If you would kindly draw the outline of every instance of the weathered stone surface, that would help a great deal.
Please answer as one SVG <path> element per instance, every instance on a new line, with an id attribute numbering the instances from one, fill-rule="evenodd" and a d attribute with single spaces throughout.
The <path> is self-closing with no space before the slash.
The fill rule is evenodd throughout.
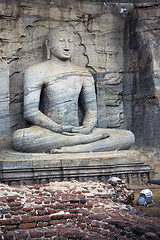
<path id="1" fill-rule="evenodd" d="M 6 61 L 1 59 L 0 60 L 0 81 L 1 85 L 0 94 L 0 130 L 0 134 L 1 136 L 5 135 L 9 135 L 11 131 L 10 126 L 10 121 L 9 104 L 10 100 L 9 89 L 9 67 Z"/>
<path id="2" fill-rule="evenodd" d="M 1 181 L 6 183 L 13 184 L 45 183 L 54 180 L 70 180 L 75 179 L 81 181 L 96 180 L 105 181 L 111 176 L 115 176 L 119 177 L 123 180 L 131 185 L 146 185 L 148 179 L 152 178 L 154 173 L 154 169 L 148 165 L 143 163 L 144 159 L 148 159 L 148 163 L 150 158 L 136 151 L 127 151 L 118 151 L 95 153 L 62 154 L 37 154 L 21 153 L 10 151 L 1 152 L 1 172 L 0 170 Z"/>
<path id="3" fill-rule="evenodd" d="M 31 1 L 21 0 L 17 2 L 1 0 L 0 5 L 0 24 L 1 28 L 0 39 L 0 43 L 2 62 L 5 66 L 5 78 L 2 74 L 3 89 L 0 90 L 0 131 L 2 139 L 0 148 L 4 148 L 9 140 L 2 136 L 10 133 L 10 125 L 12 131 L 28 126 L 23 117 L 23 84 L 24 74 L 28 66 L 46 60 L 45 39 L 49 29 L 58 26 L 60 22 L 70 26 L 74 32 L 75 51 L 72 60 L 74 63 L 82 67 L 87 67 L 92 73 L 95 80 L 96 86 L 98 109 L 98 127 L 125 128 L 133 131 L 136 137 L 136 143 L 138 147 L 155 148 L 160 149 L 160 127 L 159 123 L 160 115 L 159 94 L 160 90 L 159 81 L 160 77 L 159 48 L 159 3 L 137 3 L 121 5 L 121 4 L 110 4 L 99 1 L 58 1 L 35 0 Z M 132 157 L 127 157 L 131 164 L 127 166 L 121 162 L 117 166 L 113 158 L 108 158 L 114 163 L 113 166 L 103 161 L 103 157 L 97 157 L 95 161 L 87 159 L 89 162 L 89 171 L 85 160 L 78 161 L 76 165 L 71 159 L 67 160 L 67 164 L 61 159 L 54 159 L 56 165 L 50 165 L 53 159 L 47 157 L 43 163 L 37 163 L 38 155 L 17 155 L 12 153 L 8 153 L 1 156 L 0 166 L 2 170 L 0 174 L 0 178 L 16 184 L 21 179 L 21 183 L 30 183 L 34 182 L 43 183 L 52 179 L 54 173 L 57 178 L 65 179 L 61 167 L 62 162 L 64 173 L 67 174 L 67 179 L 76 178 L 76 170 L 78 168 L 79 180 L 98 179 L 96 173 L 100 174 L 101 180 L 105 180 L 114 170 L 117 175 L 125 179 L 131 179 L 133 185 L 137 185 L 137 180 L 142 178 L 144 183 L 148 180 L 149 174 L 153 169 L 147 165 L 137 162 L 131 161 Z M 154 159 L 149 157 L 147 164 L 153 163 Z M 91 175 L 84 176 L 83 170 Z M 128 233 L 128 237 L 133 238 L 132 233 Z M 74 167 L 71 169 L 67 168 L 69 164 Z M 103 164 L 98 168 L 100 160 Z M 146 160 L 144 155 L 142 159 L 142 162 Z M 139 155 L 132 159 L 139 159 Z M 157 161 L 159 161 L 159 155 L 157 154 Z M 28 170 L 23 172 L 24 168 Z M 157 163 L 153 164 L 157 167 Z M 103 232 L 104 235 L 108 233 Z"/>
<path id="4" fill-rule="evenodd" d="M 26 126 L 27 124 L 23 119 L 23 85 L 24 73 L 29 65 L 46 60 L 45 42 L 45 38 L 50 28 L 55 27 L 64 22 L 71 27 L 75 32 L 74 36 L 76 48 L 74 56 L 72 60 L 75 64 L 88 68 L 93 73 L 97 87 L 98 117 L 98 127 L 107 127 L 126 128 L 131 130 L 135 133 L 137 145 L 144 147 L 155 147 L 159 149 L 159 117 L 160 113 L 159 106 L 159 74 L 159 22 L 159 3 L 152 1 L 145 3 L 137 3 L 130 1 L 126 4 L 114 3 L 115 1 L 60 1 L 28 1 L 22 0 L 17 3 L 13 1 L 7 1 L 2 0 L 0 4 L 0 13 L 1 17 L 0 21 L 1 29 L 0 38 L 1 58 L 8 64 L 9 70 L 9 86 L 6 79 L 5 87 L 9 88 L 7 92 L 5 127 L 3 130 L 4 134 L 9 134 L 9 128 L 10 122 L 12 130 Z M 111 75 L 116 72 L 118 77 L 107 78 L 111 70 Z M 109 56 L 115 56 L 114 63 L 110 64 Z M 10 111 L 10 119 L 8 119 L 8 108 Z M 0 123 L 3 125 L 4 113 Z M 0 109 L 3 113 L 4 104 Z M 10 92 L 10 105 L 8 95 Z M 121 69 L 116 68 L 116 63 Z M 109 70 L 111 65 L 115 67 Z"/>
<path id="5" fill-rule="evenodd" d="M 125 22 L 124 17 L 114 14 L 114 6 L 110 5 L 107 9 L 107 13 L 101 3 L 84 1 L 66 1 L 66 3 L 61 3 L 58 1 L 50 1 L 49 3 L 45 1 L 33 1 L 31 3 L 21 0 L 18 4 L 1 2 L 1 13 L 2 17 L 1 22 L 2 27 L 1 38 L 3 53 L 2 57 L 6 59 L 9 65 L 10 73 L 10 112 L 11 126 L 13 130 L 24 126 L 23 114 L 23 85 L 24 73 L 28 66 L 34 63 L 46 60 L 45 42 L 45 38 L 50 28 L 56 27 L 61 22 L 71 21 L 65 25 L 70 25 L 75 32 L 74 41 L 76 46 L 72 61 L 76 64 L 87 68 L 93 72 L 102 72 L 105 74 L 109 66 L 108 57 L 111 52 L 115 54 L 116 52 L 116 59 L 122 68 L 122 59 L 123 31 Z M 108 99 L 115 98 L 109 102 L 107 109 L 103 108 L 104 114 L 100 109 L 99 114 L 99 118 L 103 118 L 105 123 L 101 124 L 101 119 L 99 125 L 105 127 L 109 126 L 118 127 L 122 126 L 123 118 L 121 112 L 123 112 L 123 104 L 119 105 L 114 103 L 117 97 L 112 93 L 107 96 Z M 114 106 L 108 113 L 110 104 Z M 107 119 L 108 114 L 111 116 L 111 120 Z M 101 94 L 98 93 L 98 99 Z M 119 11 L 117 6 L 116 9 Z"/>
<path id="6" fill-rule="evenodd" d="M 130 14 L 126 31 L 127 41 L 124 48 L 126 57 L 125 60 L 126 72 L 124 75 L 124 107 L 126 115 L 126 122 L 128 123 L 128 127 L 135 133 L 136 138 L 136 142 L 139 147 L 148 148 L 148 149 L 155 148 L 160 149 L 160 130 L 159 126 L 160 108 L 159 102 L 160 74 L 159 70 L 160 68 L 160 56 L 159 51 L 160 39 L 159 37 L 160 33 L 159 26 L 160 8 L 159 4 L 144 3 L 142 4 L 136 4 L 135 7 Z"/>
<path id="7" fill-rule="evenodd" d="M 100 128 L 95 128 L 97 123 L 97 106 L 94 80 L 91 74 L 86 69 L 72 63 L 73 47 L 73 32 L 68 28 L 63 26 L 52 29 L 49 33 L 46 39 L 47 57 L 47 61 L 32 65 L 26 70 L 24 81 L 24 119 L 32 124 L 32 127 L 19 130 L 14 132 L 13 137 L 13 146 L 15 150 L 22 152 L 33 152 L 37 153 L 41 152 L 58 153 L 99 152 L 115 150 L 122 150 L 130 148 L 134 143 L 135 139 L 132 132 L 125 130 L 117 130 Z M 105 79 L 108 83 L 107 91 L 112 93 L 113 99 L 118 97 L 117 95 L 122 92 L 122 83 L 120 87 L 121 77 L 116 71 L 121 71 L 115 60 L 115 52 L 109 49 L 107 51 L 107 60 L 110 72 Z M 115 124 L 114 117 L 107 113 L 109 121 Z M 82 116 L 80 122 L 79 115 L 79 108 L 81 107 Z M 110 96 L 112 103 L 116 106 L 121 100 L 116 105 Z M 119 86 L 115 87 L 116 83 Z M 110 86 L 112 84 L 114 88 Z M 98 118 L 101 119 L 101 115 Z"/>

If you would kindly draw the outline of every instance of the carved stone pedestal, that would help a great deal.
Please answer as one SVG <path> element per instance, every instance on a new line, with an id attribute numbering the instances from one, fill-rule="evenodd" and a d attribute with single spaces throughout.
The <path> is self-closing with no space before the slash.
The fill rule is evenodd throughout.
<path id="1" fill-rule="evenodd" d="M 154 172 L 154 168 L 144 163 L 143 162 L 144 156 L 137 151 L 117 151 L 107 152 L 67 154 L 40 154 L 20 153 L 13 151 L 2 151 L 0 157 L 0 181 L 4 183 L 12 185 L 41 183 L 45 183 L 49 182 L 53 180 L 60 180 L 58 181 L 68 180 L 89 181 L 89 180 L 96 181 L 107 181 L 108 177 L 114 176 L 118 177 L 122 179 L 131 186 L 136 185 L 142 185 L 146 184 L 148 180 L 153 176 Z"/>

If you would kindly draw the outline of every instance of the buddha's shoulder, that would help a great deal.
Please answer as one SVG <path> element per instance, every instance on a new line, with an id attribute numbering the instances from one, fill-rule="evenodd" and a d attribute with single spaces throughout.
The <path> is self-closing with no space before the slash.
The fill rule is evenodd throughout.
<path id="1" fill-rule="evenodd" d="M 92 76 L 90 71 L 86 68 L 81 66 L 75 65 L 73 63 L 72 67 L 73 65 L 74 70 L 76 70 L 84 74 L 91 75 Z"/>
<path id="2" fill-rule="evenodd" d="M 48 61 L 43 61 L 45 62 L 36 63 L 29 66 L 26 71 L 26 74 L 41 74 L 43 71 L 45 73 L 48 67 Z"/>

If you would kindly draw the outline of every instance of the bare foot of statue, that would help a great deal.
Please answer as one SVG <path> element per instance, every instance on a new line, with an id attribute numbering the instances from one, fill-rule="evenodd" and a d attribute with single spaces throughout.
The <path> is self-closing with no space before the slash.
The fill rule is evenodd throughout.
<path id="1" fill-rule="evenodd" d="M 13 135 L 13 146 L 15 150 L 23 152 L 39 152 L 58 153 L 69 152 L 67 153 L 82 152 L 109 151 L 123 149 L 127 149 L 134 144 L 134 135 L 130 131 L 109 129 L 95 128 L 97 121 L 97 107 L 94 80 L 92 76 L 88 70 L 79 66 L 74 65 L 71 61 L 73 46 L 72 34 L 61 27 L 50 32 L 46 41 L 48 60 L 44 62 L 32 65 L 28 68 L 25 74 L 24 87 L 24 118 L 33 125 L 29 128 L 21 129 L 16 131 Z M 84 111 L 84 116 L 81 126 L 79 123 L 78 110 L 79 106 L 78 104 L 80 96 Z M 41 97 L 42 87 L 45 101 L 41 103 Z M 40 109 L 43 104 L 43 111 Z"/>

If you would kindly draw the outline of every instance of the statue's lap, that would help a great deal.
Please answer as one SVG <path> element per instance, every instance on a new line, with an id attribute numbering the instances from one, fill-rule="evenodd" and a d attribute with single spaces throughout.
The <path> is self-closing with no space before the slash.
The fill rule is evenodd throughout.
<path id="1" fill-rule="evenodd" d="M 127 130 L 111 129 L 96 128 L 89 134 L 83 135 L 85 134 L 78 134 L 71 136 L 65 134 L 53 132 L 47 129 L 37 126 L 33 126 L 28 128 L 18 130 L 14 133 L 13 138 L 13 144 L 14 148 L 18 151 L 31 152 L 48 152 L 53 149 L 62 149 L 62 152 L 77 152 L 95 152 L 107 151 L 123 149 L 127 149 L 134 144 L 134 137 L 133 133 Z M 59 150 L 54 152 L 59 152 Z"/>

